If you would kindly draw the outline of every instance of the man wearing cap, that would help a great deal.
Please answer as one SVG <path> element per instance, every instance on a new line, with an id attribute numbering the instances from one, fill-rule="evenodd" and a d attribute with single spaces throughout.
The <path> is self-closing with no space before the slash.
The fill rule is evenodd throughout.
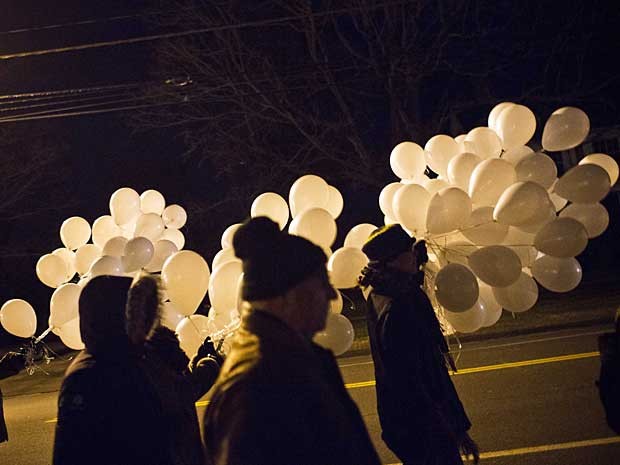
<path id="1" fill-rule="evenodd" d="M 242 325 L 234 336 L 231 349 L 222 367 L 209 404 L 205 413 L 203 435 L 208 463 L 215 465 L 317 465 L 321 464 L 376 465 L 380 463 L 358 410 L 346 391 L 332 353 L 312 343 L 312 335 L 324 328 L 330 300 L 337 297 L 326 272 L 326 257 L 322 249 L 305 239 L 280 231 L 277 224 L 265 217 L 257 217 L 246 222 L 235 233 L 233 244 L 236 256 L 242 260 L 244 273 L 242 297 L 248 305 L 242 314 Z"/>
<path id="2" fill-rule="evenodd" d="M 478 460 L 478 448 L 467 432 L 471 425 L 450 378 L 447 365 L 451 362 L 447 345 L 430 301 L 421 288 L 423 273 L 421 269 L 428 259 L 424 242 L 411 237 L 396 223 L 378 229 L 372 233 L 362 249 L 369 259 L 369 264 L 363 271 L 359 281 L 367 297 L 367 321 L 370 343 L 375 369 L 377 404 L 384 441 L 405 464 L 461 465 L 460 452 L 473 456 L 476 464 Z"/>

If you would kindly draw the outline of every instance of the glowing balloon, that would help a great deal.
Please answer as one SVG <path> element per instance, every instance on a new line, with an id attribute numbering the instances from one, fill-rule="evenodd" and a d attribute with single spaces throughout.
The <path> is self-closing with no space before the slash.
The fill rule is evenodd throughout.
<path id="1" fill-rule="evenodd" d="M 468 240 L 477 245 L 484 246 L 498 244 L 505 238 L 508 232 L 509 226 L 493 221 L 493 207 L 480 207 L 472 211 L 469 219 L 469 223 L 467 227 L 463 228 L 462 233 Z"/>
<path id="2" fill-rule="evenodd" d="M 170 300 L 177 310 L 184 315 L 190 315 L 195 312 L 205 296 L 209 285 L 210 271 L 206 262 L 198 253 L 188 250 L 182 250 L 170 256 L 163 264 L 161 275 L 162 282 Z"/>
<path id="3" fill-rule="evenodd" d="M 426 162 L 431 169 L 441 177 L 448 178 L 447 173 L 448 165 L 452 158 L 459 154 L 459 147 L 457 142 L 451 137 L 446 135 L 441 134 L 432 137 L 425 145 L 424 149 Z"/>
<path id="4" fill-rule="evenodd" d="M 523 145 L 524 146 L 519 146 L 511 148 L 502 154 L 501 158 L 509 162 L 515 166 L 525 157 L 529 155 L 535 153 L 530 147 Z"/>
<path id="5" fill-rule="evenodd" d="M 335 220 L 328 211 L 321 208 L 312 208 L 306 210 L 295 217 L 289 226 L 289 233 L 303 237 L 322 247 L 327 248 L 331 247 L 336 238 L 337 232 L 337 226 Z"/>
<path id="6" fill-rule="evenodd" d="M 460 153 L 450 160 L 447 171 L 447 177 L 451 183 L 467 192 L 468 192 L 471 175 L 474 169 L 483 159 L 472 153 Z"/>
<path id="7" fill-rule="evenodd" d="M 516 105 L 515 103 L 511 102 L 501 102 L 493 107 L 493 108 L 489 114 L 488 119 L 488 127 L 496 131 L 496 122 L 499 116 L 503 110 L 509 107 Z"/>
<path id="8" fill-rule="evenodd" d="M 402 142 L 394 147 L 390 155 L 390 166 L 395 175 L 401 179 L 414 179 L 422 174 L 426 167 L 426 163 L 423 149 L 418 144 L 411 142 Z"/>
<path id="9" fill-rule="evenodd" d="M 503 192 L 498 200 L 493 213 L 493 218 L 498 222 L 502 224 L 517 226 L 531 224 L 538 222 L 548 217 L 548 208 L 542 208 L 552 206 L 547 191 L 540 185 L 530 181 L 514 183 Z"/>
<path id="10" fill-rule="evenodd" d="M 396 193 L 393 200 L 393 209 L 397 220 L 407 229 L 414 232 L 417 236 L 424 232 L 426 228 L 426 217 L 430 200 L 430 194 L 423 187 L 416 184 L 403 185 Z"/>
<path id="11" fill-rule="evenodd" d="M 89 223 L 84 218 L 75 216 L 67 219 L 62 223 L 60 230 L 60 239 L 67 249 L 75 250 L 88 242 L 91 234 L 91 229 Z"/>
<path id="12" fill-rule="evenodd" d="M 609 175 L 605 169 L 595 164 L 576 165 L 559 178 L 554 188 L 554 192 L 560 196 L 572 202 L 579 203 L 596 203 L 603 199 L 608 193 L 611 187 Z"/>
<path id="13" fill-rule="evenodd" d="M 582 203 L 574 203 L 563 209 L 559 216 L 562 218 L 572 218 L 583 224 L 587 232 L 588 238 L 593 238 L 599 236 L 607 229 L 610 220 L 609 215 L 606 209 L 602 204 L 598 203 L 580 204 Z"/>
<path id="14" fill-rule="evenodd" d="M 125 276 L 125 271 L 123 265 L 123 263 L 119 257 L 107 256 L 101 256 L 95 260 L 89 269 L 88 274 L 91 278 L 98 276 L 104 275 L 119 276 Z"/>
<path id="15" fill-rule="evenodd" d="M 485 318 L 482 324 L 483 327 L 488 327 L 494 325 L 500 318 L 502 314 L 502 307 L 496 300 L 494 296 L 492 287 L 484 283 L 480 282 L 479 283 L 480 300 L 484 301 L 485 313 Z"/>
<path id="16" fill-rule="evenodd" d="M 502 159 L 494 158 L 481 161 L 474 169 L 471 175 L 469 187 L 469 194 L 473 203 L 479 206 L 495 206 L 503 192 L 516 181 L 516 172 L 514 167 L 508 162 Z"/>
<path id="17" fill-rule="evenodd" d="M 68 283 L 57 288 L 52 295 L 50 302 L 50 317 L 49 321 L 50 325 L 59 328 L 66 323 L 78 317 L 78 303 L 80 294 L 82 289 L 78 284 Z"/>
<path id="18" fill-rule="evenodd" d="M 533 246 L 535 235 L 523 231 L 515 227 L 510 226 L 508 232 L 501 245 L 504 245 L 512 249 L 519 257 L 523 267 L 529 267 L 536 258 L 538 253 L 537 249 Z"/>
<path id="19" fill-rule="evenodd" d="M 6 331 L 16 336 L 21 337 L 28 338 L 33 336 L 36 330 L 37 320 L 35 311 L 29 303 L 21 299 L 11 299 L 4 303 L 0 309 L 0 323 Z"/>
<path id="20" fill-rule="evenodd" d="M 466 137 L 466 141 L 472 142 L 476 148 L 475 154 L 483 159 L 494 158 L 500 156 L 502 149 L 502 144 L 500 139 L 496 132 L 488 127 L 478 127 L 470 130 Z"/>
<path id="21" fill-rule="evenodd" d="M 394 219 L 396 216 L 392 208 L 394 195 L 403 185 L 397 182 L 395 182 L 387 185 L 383 188 L 379 196 L 379 205 L 381 210 L 383 214 L 390 218 Z"/>
<path id="22" fill-rule="evenodd" d="M 211 269 L 213 273 L 219 266 L 234 260 L 238 260 L 232 247 L 230 247 L 225 249 L 221 249 L 215 256 L 212 262 Z"/>
<path id="23" fill-rule="evenodd" d="M 145 237 L 135 237 L 127 242 L 125 246 L 122 262 L 126 272 L 132 272 L 141 269 L 149 263 L 153 257 L 154 253 L 154 247 L 152 242 Z"/>
<path id="24" fill-rule="evenodd" d="M 163 232 L 160 240 L 168 240 L 174 243 L 178 250 L 182 250 L 185 244 L 185 238 L 183 234 L 180 230 L 176 229 L 170 229 L 166 228 Z"/>
<path id="25" fill-rule="evenodd" d="M 521 272 L 521 262 L 519 256 L 511 249 L 507 247 L 499 245 L 492 245 L 474 251 L 468 258 L 468 265 L 477 277 L 482 281 L 491 286 L 498 287 L 505 287 L 514 283 L 519 279 Z"/>
<path id="26" fill-rule="evenodd" d="M 65 248 L 58 248 L 52 252 L 52 254 L 60 257 L 65 263 L 67 270 L 65 282 L 71 280 L 76 273 L 75 266 L 75 253 L 69 249 Z"/>
<path id="27" fill-rule="evenodd" d="M 296 180 L 291 187 L 289 193 L 289 204 L 293 218 L 307 209 L 316 208 L 326 208 L 329 200 L 329 187 L 326 181 L 321 177 L 314 175 L 304 175 Z"/>
<path id="28" fill-rule="evenodd" d="M 108 240 L 102 250 L 102 255 L 121 257 L 125 254 L 124 253 L 125 247 L 128 241 L 128 239 L 122 236 L 118 236 Z"/>
<path id="29" fill-rule="evenodd" d="M 361 249 L 367 240 L 371 233 L 375 231 L 378 228 L 374 225 L 369 223 L 363 223 L 355 226 L 351 229 L 345 238 L 344 243 L 344 247 L 353 247 Z"/>
<path id="30" fill-rule="evenodd" d="M 462 333 L 470 333 L 476 331 L 482 327 L 486 316 L 486 304 L 482 299 L 478 299 L 472 307 L 463 312 L 455 312 L 445 311 L 445 317 L 452 326 L 455 331 Z"/>
<path id="31" fill-rule="evenodd" d="M 178 251 L 177 247 L 174 243 L 166 239 L 162 239 L 157 241 L 154 245 L 153 255 L 151 259 L 144 268 L 148 271 L 152 273 L 161 271 L 163 264 L 167 258 Z"/>
<path id="32" fill-rule="evenodd" d="M 125 187 L 119 189 L 112 194 L 109 204 L 111 215 L 118 226 L 126 225 L 136 219 L 140 214 L 140 196 L 136 191 L 130 188 Z"/>
<path id="33" fill-rule="evenodd" d="M 175 331 L 177 327 L 180 322 L 185 316 L 176 310 L 171 302 L 165 301 L 162 305 L 162 310 L 161 315 L 160 324 L 174 331 Z"/>
<path id="34" fill-rule="evenodd" d="M 352 324 L 344 315 L 331 312 L 327 316 L 326 326 L 324 330 L 316 333 L 313 339 L 315 343 L 325 348 L 331 350 L 337 356 L 346 352 L 352 345 L 354 338 L 354 330 Z"/>
<path id="35" fill-rule="evenodd" d="M 541 185 L 546 189 L 550 188 L 555 181 L 557 176 L 557 168 L 555 162 L 548 156 L 542 153 L 532 153 L 524 157 L 516 164 L 515 168 L 517 177 L 517 181 L 531 181 Z"/>
<path id="36" fill-rule="evenodd" d="M 187 214 L 184 208 L 177 204 L 173 204 L 166 207 L 161 214 L 165 227 L 169 229 L 179 229 L 183 227 L 186 223 L 187 219 Z"/>
<path id="37" fill-rule="evenodd" d="M 588 240 L 588 235 L 584 226 L 578 221 L 572 218 L 566 217 L 560 217 L 542 227 L 535 237 L 534 244 L 539 251 L 547 255 L 566 258 L 578 255 L 585 250 Z"/>
<path id="38" fill-rule="evenodd" d="M 460 189 L 455 187 L 448 187 L 434 194 L 431 198 L 428 206 L 426 220 L 426 228 L 429 233 L 436 234 L 446 233 L 463 227 L 467 225 L 471 214 L 471 201 L 468 195 Z"/>
<path id="39" fill-rule="evenodd" d="M 343 304 L 343 299 L 342 294 L 338 291 L 336 291 L 336 298 L 330 301 L 330 312 L 339 314 L 342 312 Z"/>
<path id="40" fill-rule="evenodd" d="M 359 248 L 351 247 L 344 247 L 335 251 L 329 259 L 327 266 L 330 275 L 330 279 L 333 286 L 338 289 L 352 288 L 357 286 L 357 280 L 360 275 L 362 270 L 368 264 L 368 258 Z"/>
<path id="41" fill-rule="evenodd" d="M 236 223 L 227 227 L 222 235 L 221 240 L 221 245 L 222 249 L 231 248 L 233 245 L 233 237 L 237 230 L 241 225 L 241 223 Z"/>
<path id="42" fill-rule="evenodd" d="M 143 214 L 153 213 L 161 216 L 164 210 L 165 206 L 165 198 L 159 191 L 150 189 L 143 192 L 140 196 L 140 208 Z"/>
<path id="43" fill-rule="evenodd" d="M 329 190 L 329 196 L 327 205 L 325 209 L 329 212 L 331 216 L 335 219 L 339 217 L 343 209 L 344 205 L 344 201 L 342 196 L 339 190 L 333 186 L 328 186 Z"/>
<path id="44" fill-rule="evenodd" d="M 214 271 L 209 284 L 209 297 L 212 307 L 219 312 L 228 312 L 232 309 L 237 307 L 237 292 L 238 282 L 243 270 L 241 261 L 233 260 L 221 265 Z"/>
<path id="45" fill-rule="evenodd" d="M 281 230 L 286 226 L 289 218 L 289 208 L 285 199 L 277 193 L 267 192 L 256 197 L 251 206 L 251 217 L 264 216 L 268 217 L 278 224 Z"/>
<path id="46" fill-rule="evenodd" d="M 431 196 L 437 192 L 441 190 L 452 186 L 445 180 L 441 178 L 435 178 L 433 179 L 426 179 L 421 181 L 420 184 L 423 187 L 428 191 Z"/>
<path id="47" fill-rule="evenodd" d="M 81 337 L 80 329 L 79 324 L 79 318 L 74 318 L 60 327 L 58 333 L 59 336 L 64 345 L 74 350 L 83 350 L 85 347 Z"/>
<path id="48" fill-rule="evenodd" d="M 533 279 L 525 273 L 523 271 L 518 280 L 510 286 L 498 288 L 493 288 L 493 293 L 495 298 L 499 305 L 509 311 L 516 313 L 527 311 L 534 306 L 538 298 L 538 287 Z"/>
<path id="49" fill-rule="evenodd" d="M 582 160 L 579 161 L 579 165 L 589 164 L 593 164 L 602 167 L 606 171 L 609 176 L 611 187 L 615 184 L 618 179 L 619 173 L 619 169 L 618 164 L 613 158 L 608 155 L 601 153 L 596 153 L 585 156 Z"/>
<path id="50" fill-rule="evenodd" d="M 545 124 L 542 137 L 542 145 L 545 150 L 552 151 L 558 151 L 567 150 L 577 146 L 583 142 L 589 133 L 590 127 L 590 122 L 586 113 L 579 109 L 574 107 L 563 107 L 553 112 Z"/>
<path id="51" fill-rule="evenodd" d="M 463 312 L 470 308 L 475 304 L 479 297 L 479 290 L 477 281 L 474 275 L 468 267 L 457 263 L 450 263 L 437 272 L 434 286 L 436 298 L 442 306 L 447 310 L 453 312 Z"/>
<path id="52" fill-rule="evenodd" d="M 39 258 L 36 265 L 36 272 L 37 276 L 42 283 L 49 287 L 56 288 L 67 280 L 67 266 L 63 259 L 57 255 L 51 254 L 46 254 Z"/>
<path id="53" fill-rule="evenodd" d="M 210 335 L 213 329 L 208 318 L 203 315 L 191 315 L 182 319 L 178 324 L 176 331 L 180 344 L 181 348 L 190 359 L 196 354 L 200 346 L 206 338 L 206 337 Z"/>
<path id="54" fill-rule="evenodd" d="M 534 279 L 543 287 L 554 292 L 567 292 L 576 288 L 581 281 L 582 277 L 582 269 L 578 261 L 574 258 L 560 258 L 543 255 L 534 262 L 531 268 Z"/>
<path id="55" fill-rule="evenodd" d="M 507 150 L 511 148 L 521 146 L 528 142 L 534 134 L 536 129 L 536 119 L 534 114 L 528 107 L 521 105 L 513 105 L 507 107 L 500 112 L 495 124 L 494 128 L 502 141 L 503 148 Z"/>
<path id="56" fill-rule="evenodd" d="M 111 215 L 104 215 L 95 220 L 92 227 L 92 240 L 94 244 L 103 249 L 105 245 L 111 238 L 119 236 L 122 234 L 121 228 L 116 224 Z"/>
<path id="57" fill-rule="evenodd" d="M 468 256 L 479 248 L 477 246 L 467 241 L 461 241 L 457 240 L 449 243 L 442 249 L 443 256 L 447 262 L 452 263 L 458 263 L 463 265 L 467 265 L 468 261 Z"/>
<path id="58" fill-rule="evenodd" d="M 160 216 L 154 213 L 147 213 L 139 216 L 137 220 L 134 232 L 134 237 L 144 237 L 153 242 L 155 242 L 160 239 L 164 230 L 164 222 Z"/>

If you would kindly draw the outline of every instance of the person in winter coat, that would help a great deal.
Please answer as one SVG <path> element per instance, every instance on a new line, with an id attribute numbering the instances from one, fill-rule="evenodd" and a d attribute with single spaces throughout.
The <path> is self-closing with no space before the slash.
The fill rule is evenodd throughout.
<path id="1" fill-rule="evenodd" d="M 615 433 L 620 434 L 620 307 L 617 311 L 615 319 L 615 331 L 603 334 L 598 337 L 601 366 L 599 379 L 596 384 L 598 386 L 600 399 L 605 412 L 606 420 L 608 425 Z"/>
<path id="2" fill-rule="evenodd" d="M 80 331 L 85 347 L 68 368 L 59 393 L 57 422 L 54 442 L 53 465 L 147 465 L 168 465 L 173 463 L 169 455 L 168 444 L 169 431 L 162 415 L 162 407 L 156 391 L 143 367 L 143 345 L 148 323 L 128 320 L 126 312 L 127 296 L 132 280 L 124 277 L 100 276 L 91 279 L 82 290 L 79 300 Z"/>
<path id="3" fill-rule="evenodd" d="M 19 373 L 24 367 L 24 356 L 17 352 L 7 352 L 0 360 L 0 379 L 4 379 Z M 2 392 L 0 389 L 0 443 L 8 441 L 8 433 L 4 417 Z"/>
<path id="4" fill-rule="evenodd" d="M 312 335 L 324 328 L 330 300 L 337 296 L 329 281 L 325 265 L 326 257 L 322 249 L 303 238 L 281 232 L 277 224 L 265 217 L 256 217 L 243 224 L 232 239 L 235 253 L 243 262 L 244 277 L 241 295 L 247 306 L 242 313 L 242 325 L 233 338 L 231 349 L 224 363 L 205 414 L 203 434 L 208 462 L 214 465 L 316 465 L 320 464 L 363 465 L 380 464 L 358 409 L 346 391 L 332 353 L 312 343 Z"/>
<path id="5" fill-rule="evenodd" d="M 127 305 L 127 313 L 131 321 L 146 322 L 145 328 L 132 333 L 144 334 L 151 328 L 156 328 L 146 335 L 144 361 L 144 367 L 157 393 L 162 406 L 162 418 L 169 430 L 168 447 L 172 461 L 176 465 L 203 465 L 204 457 L 195 402 L 209 390 L 217 377 L 222 359 L 213 346 L 210 340 L 204 342 L 191 362 L 181 348 L 176 334 L 168 328 L 159 325 L 161 303 L 158 279 L 151 275 L 145 274 L 138 277 L 130 287 Z"/>
<path id="6" fill-rule="evenodd" d="M 424 242 L 417 243 L 399 225 L 395 224 L 380 228 L 372 233 L 362 249 L 370 261 L 359 279 L 367 297 L 367 323 L 370 343 L 375 369 L 377 404 L 383 439 L 388 446 L 406 465 L 415 464 L 453 465 L 462 464 L 459 451 L 472 456 L 477 464 L 479 450 L 467 433 L 471 425 L 449 375 L 447 364 L 452 362 L 441 328 L 430 302 L 420 286 L 423 281 L 422 266 L 428 259 Z"/>

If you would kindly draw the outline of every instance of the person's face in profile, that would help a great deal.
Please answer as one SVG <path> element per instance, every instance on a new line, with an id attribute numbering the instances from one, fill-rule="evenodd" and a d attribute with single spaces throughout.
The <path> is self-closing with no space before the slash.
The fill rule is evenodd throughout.
<path id="1" fill-rule="evenodd" d="M 294 297 L 296 301 L 295 305 L 298 312 L 298 330 L 306 335 L 311 336 L 325 328 L 327 315 L 329 310 L 331 300 L 335 299 L 337 295 L 329 280 L 326 269 L 323 269 L 307 278 L 295 288 Z"/>

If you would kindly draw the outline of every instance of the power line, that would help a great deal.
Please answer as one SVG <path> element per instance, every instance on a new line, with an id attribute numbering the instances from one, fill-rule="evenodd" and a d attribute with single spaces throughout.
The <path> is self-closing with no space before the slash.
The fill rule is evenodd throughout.
<path id="1" fill-rule="evenodd" d="M 63 47 L 0 55 L 0 60 L 6 60 L 62 53 L 73 51 L 80 51 L 92 49 L 122 45 L 143 43 L 158 40 L 169 39 L 210 32 L 215 32 L 233 29 L 239 29 L 279 24 L 296 20 L 310 18 L 318 18 L 330 15 L 356 12 L 364 9 L 367 7 L 351 7 L 301 15 L 290 15 L 266 20 L 252 21 L 230 25 L 213 26 L 209 27 L 189 30 L 116 40 L 104 41 L 83 44 Z M 395 6 L 413 2 L 411 0 L 403 0 L 387 3 L 375 4 L 368 8 L 376 9 L 384 7 Z"/>

